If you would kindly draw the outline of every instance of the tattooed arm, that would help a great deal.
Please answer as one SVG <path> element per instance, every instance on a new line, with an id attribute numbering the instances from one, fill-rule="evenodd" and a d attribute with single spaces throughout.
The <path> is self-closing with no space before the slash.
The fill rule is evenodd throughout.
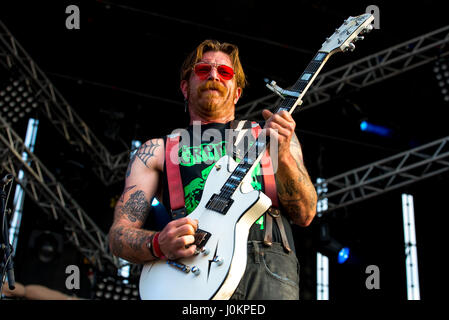
<path id="1" fill-rule="evenodd" d="M 276 173 L 276 182 L 279 200 L 281 205 L 293 222 L 301 226 L 308 226 L 314 218 L 316 211 L 317 196 L 316 191 L 304 166 L 301 148 L 300 144 L 294 132 L 296 124 L 290 114 L 284 111 L 274 114 L 267 110 L 263 110 L 263 116 L 267 121 L 265 127 L 267 130 L 267 134 L 271 134 L 277 139 L 278 145 L 278 150 L 277 157 L 278 165 Z"/>
<path id="2" fill-rule="evenodd" d="M 312 221 L 316 213 L 317 196 L 316 191 L 304 165 L 301 148 L 300 144 L 295 134 L 293 134 L 290 148 L 292 156 L 279 159 L 278 169 L 276 175 L 276 182 L 279 200 L 282 206 L 293 222 L 301 226 L 308 226 Z"/>
<path id="3" fill-rule="evenodd" d="M 155 231 L 141 229 L 150 212 L 152 198 L 157 194 L 161 186 L 161 178 L 164 162 L 164 144 L 163 139 L 152 139 L 142 145 L 131 159 L 126 173 L 125 188 L 115 208 L 114 220 L 109 232 L 109 245 L 113 254 L 133 263 L 142 264 L 155 259 L 148 248 L 148 244 L 155 232 Z M 194 242 L 193 235 L 197 227 L 197 223 L 188 218 L 184 218 L 169 223 L 161 232 L 159 236 L 160 249 L 167 258 L 176 258 L 182 256 L 192 255 L 195 250 L 195 246 L 186 249 L 185 245 Z"/>
<path id="4" fill-rule="evenodd" d="M 152 197 L 156 194 L 160 183 L 160 178 L 163 166 L 163 139 L 154 139 L 148 141 L 139 148 L 131 159 L 126 173 L 125 186 L 122 194 L 115 208 L 114 216 L 114 220 L 109 232 L 109 241 L 111 252 L 115 255 L 123 258 L 128 261 L 135 263 L 144 263 L 154 258 L 146 246 L 155 232 L 142 229 L 150 210 Z"/>

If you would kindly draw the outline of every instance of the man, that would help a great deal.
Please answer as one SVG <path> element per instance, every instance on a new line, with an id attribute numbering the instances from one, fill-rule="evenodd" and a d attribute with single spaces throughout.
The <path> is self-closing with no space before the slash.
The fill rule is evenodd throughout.
<path id="1" fill-rule="evenodd" d="M 148 140 L 137 152 L 129 164 L 124 191 L 115 210 L 114 221 L 109 234 L 111 252 L 133 263 L 143 264 L 156 259 L 175 259 L 194 255 L 196 248 L 194 234 L 198 227 L 198 221 L 189 218 L 188 214 L 194 210 L 200 199 L 205 180 L 212 164 L 201 161 L 201 155 L 206 153 L 202 148 L 208 146 L 207 153 L 218 159 L 227 151 L 229 142 L 224 140 L 213 145 L 203 137 L 194 135 L 180 150 L 186 160 L 179 163 L 185 195 L 185 207 L 187 216 L 171 221 L 159 232 L 144 230 L 143 226 L 149 212 L 151 200 L 155 196 L 162 201 L 167 208 L 171 208 L 167 185 L 165 149 L 167 137 Z M 315 216 L 317 196 L 316 192 L 304 166 L 300 144 L 294 132 L 295 122 L 289 113 L 283 111 L 277 114 L 264 110 L 266 134 L 276 138 L 278 153 L 270 154 L 279 165 L 275 174 L 277 193 L 282 214 L 279 218 L 265 214 L 250 229 L 248 240 L 248 258 L 246 271 L 231 299 L 299 299 L 299 264 L 295 254 L 290 221 L 301 226 L 308 226 Z M 194 133 L 194 124 L 200 124 L 202 130 L 213 129 L 223 132 L 230 129 L 234 119 L 235 108 L 246 82 L 236 46 L 212 40 L 205 40 L 186 58 L 181 71 L 181 88 L 190 117 L 188 132 Z M 260 190 L 264 189 L 260 171 L 254 170 L 252 186 Z M 267 242 L 265 232 L 272 230 Z"/>

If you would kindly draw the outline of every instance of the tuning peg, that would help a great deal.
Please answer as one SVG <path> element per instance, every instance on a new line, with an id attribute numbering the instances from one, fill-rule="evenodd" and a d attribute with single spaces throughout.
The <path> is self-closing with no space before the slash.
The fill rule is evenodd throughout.
<path id="1" fill-rule="evenodd" d="M 351 51 L 351 52 L 355 49 L 355 45 L 351 42 L 352 43 L 349 43 L 345 50 L 346 51 Z"/>
<path id="2" fill-rule="evenodd" d="M 364 36 L 356 36 L 354 39 L 354 41 L 364 40 Z"/>
<path id="3" fill-rule="evenodd" d="M 363 30 L 363 33 L 368 33 L 373 30 L 373 26 L 372 24 L 368 24 Z"/>

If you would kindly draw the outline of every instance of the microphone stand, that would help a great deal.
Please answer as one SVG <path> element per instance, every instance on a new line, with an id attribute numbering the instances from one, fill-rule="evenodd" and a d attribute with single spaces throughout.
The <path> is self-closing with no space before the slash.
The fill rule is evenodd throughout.
<path id="1" fill-rule="evenodd" d="M 13 179 L 13 175 L 7 174 L 0 182 L 2 186 L 0 190 L 0 211 L 2 214 L 2 227 L 1 233 L 2 237 L 2 241 L 0 241 L 1 248 L 3 252 L 2 253 L 3 270 L 1 270 L 0 295 L 0 299 L 2 299 L 2 293 L 1 295 L 3 284 L 5 279 L 5 275 L 7 275 L 8 281 L 8 285 L 11 291 L 15 289 L 15 282 L 12 256 L 13 250 L 12 246 L 9 241 L 9 230 L 7 221 L 6 217 L 7 213 L 6 206 L 6 200 L 7 196 L 5 190 L 5 186 Z"/>

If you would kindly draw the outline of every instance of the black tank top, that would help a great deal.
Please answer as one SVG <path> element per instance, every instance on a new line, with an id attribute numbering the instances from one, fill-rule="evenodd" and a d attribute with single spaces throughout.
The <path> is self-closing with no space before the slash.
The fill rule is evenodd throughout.
<path id="1" fill-rule="evenodd" d="M 227 152 L 229 146 L 228 135 L 230 128 L 230 122 L 224 124 L 214 123 L 198 126 L 191 125 L 182 131 L 179 146 L 178 154 L 180 161 L 180 171 L 185 197 L 185 207 L 188 215 L 192 212 L 200 202 L 206 179 L 215 162 L 226 154 L 233 157 L 237 161 L 236 157 Z M 264 215 L 262 215 L 254 224 L 250 229 L 248 240 L 256 240 L 263 241 L 265 232 Z M 260 163 L 253 169 L 251 184 L 254 189 L 264 191 L 263 177 L 261 171 Z M 164 162 L 163 185 L 163 197 L 162 202 L 167 211 L 170 211 L 170 204 L 165 162 Z M 283 222 L 290 247 L 294 250 L 294 244 L 292 232 L 290 224 L 286 217 L 282 215 Z M 273 223 L 273 241 L 281 243 L 281 235 L 277 225 L 274 221 Z M 171 217 L 159 217 L 159 221 L 168 221 L 172 218 Z M 164 137 L 165 144 L 167 137 Z"/>

